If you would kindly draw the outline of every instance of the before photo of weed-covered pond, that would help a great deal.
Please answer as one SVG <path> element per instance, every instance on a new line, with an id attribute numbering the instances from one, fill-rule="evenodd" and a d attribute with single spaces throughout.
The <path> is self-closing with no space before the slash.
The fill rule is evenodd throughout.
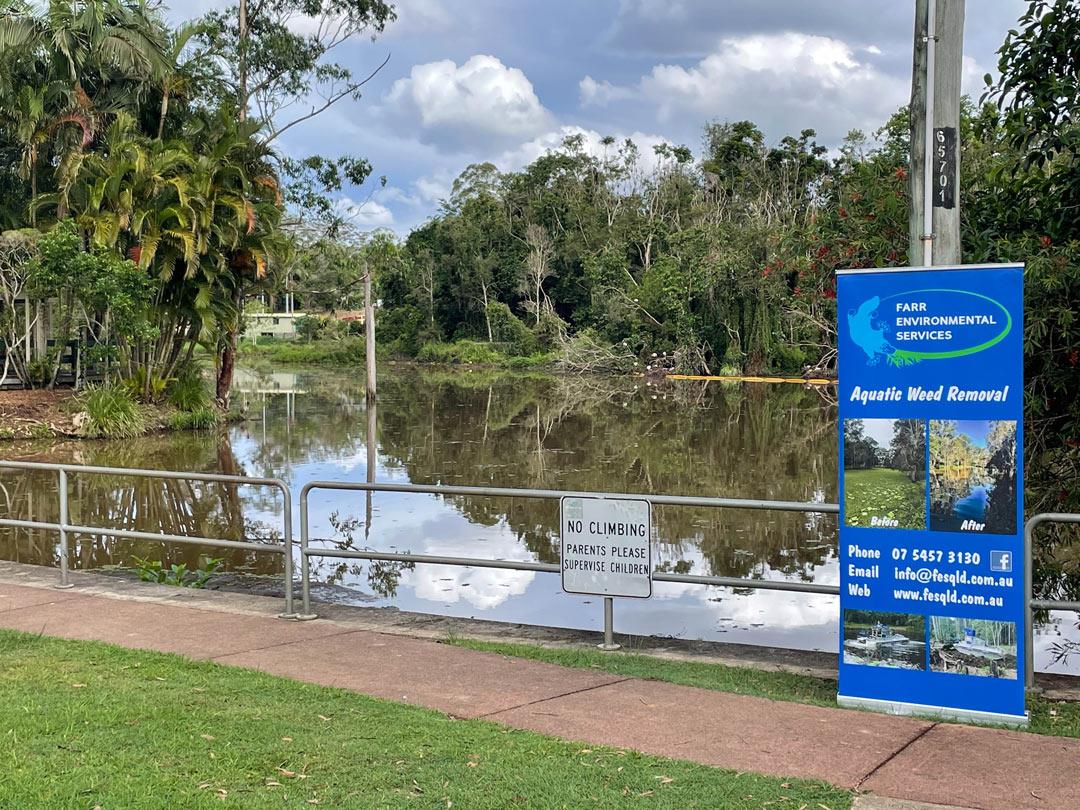
<path id="1" fill-rule="evenodd" d="M 993 421 L 932 420 L 930 424 L 930 529 L 938 531 L 975 531 L 997 534 L 1014 534 L 1016 530 L 1017 468 L 1016 421 L 999 420 Z"/>
<path id="2" fill-rule="evenodd" d="M 844 488 L 844 521 L 847 526 L 916 529 L 925 529 L 926 459 L 926 422 L 914 419 L 846 419 L 843 424 Z"/>

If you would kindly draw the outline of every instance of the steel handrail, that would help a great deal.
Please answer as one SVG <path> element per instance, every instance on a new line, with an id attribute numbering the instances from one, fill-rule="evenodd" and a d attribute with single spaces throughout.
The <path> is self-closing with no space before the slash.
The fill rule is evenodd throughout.
<path id="1" fill-rule="evenodd" d="M 314 490 L 327 490 L 427 494 L 454 496 L 499 497 L 556 500 L 566 497 L 584 497 L 645 500 L 653 504 L 705 508 L 739 508 L 824 514 L 839 512 L 839 504 L 829 503 L 642 494 L 638 493 L 606 493 L 518 488 L 397 483 L 314 481 L 304 484 L 300 494 L 301 611 L 297 619 L 316 619 L 310 604 L 310 556 L 521 570 L 558 573 L 559 565 L 529 561 L 501 560 L 363 550 L 314 548 L 310 546 L 308 511 L 309 495 Z M 814 583 L 684 574 L 657 571 L 652 574 L 656 581 L 766 590 L 787 591 L 836 596 L 840 591 L 839 586 Z M 610 602 L 605 598 L 606 620 L 610 623 Z M 610 638 L 610 625 L 605 634 Z"/>
<path id="2" fill-rule="evenodd" d="M 1028 689 L 1034 687 L 1034 652 L 1033 647 L 1034 625 L 1033 610 L 1070 610 L 1080 612 L 1080 603 L 1076 601 L 1033 599 L 1033 541 L 1035 528 L 1044 523 L 1080 523 L 1080 513 L 1038 513 L 1027 520 L 1024 525 L 1024 544 L 1025 566 L 1024 588 L 1025 610 L 1025 682 Z"/>
<path id="3" fill-rule="evenodd" d="M 210 473 L 187 472 L 38 462 L 28 462 L 0 460 L 0 469 L 10 469 L 58 472 L 59 522 L 54 522 L 0 518 L 0 526 L 20 528 L 35 528 L 60 532 L 60 582 L 56 587 L 65 589 L 73 586 L 69 581 L 68 534 L 94 534 L 115 537 L 197 545 L 219 548 L 242 549 L 279 554 L 283 555 L 285 610 L 280 616 L 287 618 L 295 617 L 293 601 L 292 510 L 292 495 L 288 484 L 280 478 L 253 477 Z M 125 477 L 229 483 L 245 486 L 265 486 L 274 488 L 281 492 L 283 503 L 283 537 L 281 543 L 259 543 L 189 535 L 182 535 L 70 524 L 68 518 L 68 473 L 77 474 L 114 475 Z"/>

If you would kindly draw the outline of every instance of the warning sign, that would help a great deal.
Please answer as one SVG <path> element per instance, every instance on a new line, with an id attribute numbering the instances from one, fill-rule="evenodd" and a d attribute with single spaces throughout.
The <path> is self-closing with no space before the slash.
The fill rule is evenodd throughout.
<path id="1" fill-rule="evenodd" d="M 647 598 L 651 596 L 651 504 L 646 500 L 590 497 L 563 497 L 561 501 L 561 565 L 563 590 L 570 593 Z"/>

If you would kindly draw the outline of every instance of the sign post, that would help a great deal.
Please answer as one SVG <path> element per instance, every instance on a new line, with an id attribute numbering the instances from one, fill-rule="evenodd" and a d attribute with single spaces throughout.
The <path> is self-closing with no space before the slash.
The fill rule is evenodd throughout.
<path id="1" fill-rule="evenodd" d="M 915 713 L 1017 725 L 1026 725 L 1024 681 L 1023 428 L 1023 265 L 840 271 L 838 283 L 841 618 L 839 704 L 899 713 Z"/>
<path id="2" fill-rule="evenodd" d="M 560 501 L 561 553 L 561 573 L 563 590 L 569 593 L 604 596 L 605 641 L 599 648 L 606 650 L 619 649 L 613 638 L 613 596 L 648 598 L 652 595 L 651 524 L 651 505 L 647 500 L 567 496 Z"/>

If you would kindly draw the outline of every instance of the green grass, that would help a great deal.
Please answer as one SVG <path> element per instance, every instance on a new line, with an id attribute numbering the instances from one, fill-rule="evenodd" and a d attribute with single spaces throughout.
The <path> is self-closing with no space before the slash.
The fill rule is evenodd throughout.
<path id="1" fill-rule="evenodd" d="M 605 652 L 591 648 L 567 647 L 551 648 L 531 645 L 481 641 L 462 638 L 451 638 L 447 643 L 472 649 L 503 654 L 512 657 L 525 658 L 578 668 L 593 668 L 624 676 L 662 681 L 725 692 L 824 706 L 836 706 L 837 682 L 794 674 L 709 663 L 665 659 L 650 655 L 625 652 Z"/>
<path id="2" fill-rule="evenodd" d="M 867 470 L 850 470 L 844 472 L 845 502 L 845 525 L 858 526 L 870 526 L 872 517 L 885 517 L 898 520 L 897 528 L 925 528 L 925 482 L 912 482 L 904 472 L 886 468 L 878 468 Z"/>
<path id="3" fill-rule="evenodd" d="M 448 644 L 515 657 L 541 661 L 571 667 L 597 669 L 615 674 L 772 699 L 836 707 L 837 680 L 795 674 L 772 672 L 717 664 L 663 659 L 653 656 L 623 652 L 604 652 L 589 648 L 551 648 L 525 644 L 481 641 L 452 636 L 444 641 Z M 1029 698 L 1030 723 L 1028 731 L 1044 735 L 1080 737 L 1080 702 L 1052 701 L 1035 695 Z"/>
<path id="4" fill-rule="evenodd" d="M 169 415 L 165 424 L 172 430 L 208 430 L 217 426 L 222 419 L 221 413 L 212 406 L 207 405 L 191 411 L 176 411 Z"/>
<path id="5" fill-rule="evenodd" d="M 76 397 L 76 407 L 86 415 L 86 421 L 79 430 L 86 437 L 129 438 L 142 434 L 146 430 L 147 420 L 142 406 L 137 402 L 126 388 L 118 385 L 108 386 L 89 386 Z"/>
<path id="6" fill-rule="evenodd" d="M 802 807 L 849 808 L 852 795 L 826 784 L 757 776 L 606 748 L 566 742 L 481 721 L 457 721 L 435 712 L 243 670 L 163 654 L 0 631 L 0 728 L 3 769 L 0 778 L 0 807 L 83 808 L 357 807 L 503 808 L 508 807 L 620 807 L 629 804 L 668 808 Z"/>
<path id="7" fill-rule="evenodd" d="M 365 360 L 365 345 L 362 337 L 347 337 L 339 340 L 321 340 L 310 342 L 295 340 L 261 339 L 255 346 L 248 342 L 243 342 L 240 347 L 240 354 L 246 358 L 254 358 L 265 359 L 274 363 L 317 365 L 330 365 L 363 367 Z"/>

